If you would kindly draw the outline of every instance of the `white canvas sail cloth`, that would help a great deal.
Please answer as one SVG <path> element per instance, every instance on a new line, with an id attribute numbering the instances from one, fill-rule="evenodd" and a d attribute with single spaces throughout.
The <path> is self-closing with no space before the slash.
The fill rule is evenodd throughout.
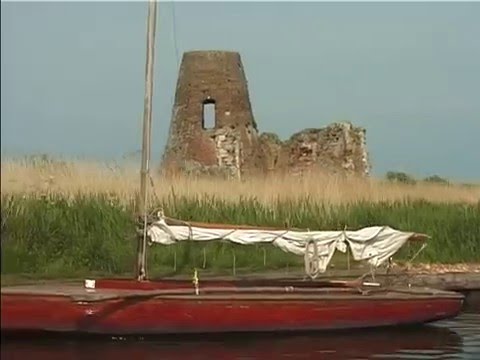
<path id="1" fill-rule="evenodd" d="M 368 227 L 355 231 L 305 231 L 246 229 L 223 229 L 178 225 L 168 225 L 163 218 L 151 224 L 147 232 L 150 242 L 165 245 L 170 245 L 182 241 L 208 241 L 221 240 L 243 245 L 270 243 L 286 252 L 305 256 L 308 241 L 313 240 L 317 248 L 318 264 L 318 269 L 321 273 L 325 271 L 336 249 L 345 253 L 349 244 L 354 260 L 365 260 L 376 267 L 382 264 L 394 254 L 416 233 L 399 231 L 387 226 L 378 226 Z M 313 245 L 309 246 L 309 255 L 313 252 Z"/>

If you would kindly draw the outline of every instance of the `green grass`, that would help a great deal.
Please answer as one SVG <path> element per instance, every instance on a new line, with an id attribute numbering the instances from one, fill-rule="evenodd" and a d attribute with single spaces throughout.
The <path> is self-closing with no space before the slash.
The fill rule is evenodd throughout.
<path id="1" fill-rule="evenodd" d="M 81 276 L 87 274 L 127 275 L 133 273 L 136 247 L 135 226 L 133 212 L 134 202 L 126 203 L 108 195 L 88 196 L 80 194 L 68 199 L 59 195 L 39 196 L 3 195 L 1 201 L 2 275 L 30 274 L 30 276 L 48 278 Z M 423 201 L 410 201 L 379 203 L 360 203 L 332 206 L 307 198 L 301 200 L 276 202 L 266 205 L 249 198 L 240 198 L 236 203 L 211 197 L 181 198 L 172 195 L 164 199 L 162 204 L 168 216 L 188 220 L 271 226 L 284 226 L 324 230 L 354 229 L 374 225 L 388 225 L 400 230 L 423 232 L 433 236 L 427 247 L 415 261 L 422 262 L 454 263 L 480 261 L 480 204 L 435 204 Z M 292 269 L 302 270 L 303 259 L 267 245 L 237 246 L 218 242 L 209 244 L 185 243 L 167 247 L 156 245 L 149 247 L 148 267 L 150 274 L 189 273 L 194 266 L 215 273 L 231 273 L 235 257 L 235 268 L 239 271 L 264 271 Z M 406 259 L 419 248 L 410 246 L 400 252 L 397 257 Z M 337 264 L 345 264 L 340 259 Z"/>

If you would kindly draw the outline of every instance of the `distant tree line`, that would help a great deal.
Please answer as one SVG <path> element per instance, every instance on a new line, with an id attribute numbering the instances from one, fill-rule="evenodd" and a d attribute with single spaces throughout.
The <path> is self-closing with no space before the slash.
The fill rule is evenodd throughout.
<path id="1" fill-rule="evenodd" d="M 416 179 L 412 176 L 404 172 L 388 171 L 386 174 L 386 179 L 390 182 L 394 182 L 415 185 L 419 180 Z M 451 183 L 447 179 L 443 178 L 438 175 L 433 175 L 426 177 L 419 181 L 425 182 L 445 185 L 449 185 Z"/>

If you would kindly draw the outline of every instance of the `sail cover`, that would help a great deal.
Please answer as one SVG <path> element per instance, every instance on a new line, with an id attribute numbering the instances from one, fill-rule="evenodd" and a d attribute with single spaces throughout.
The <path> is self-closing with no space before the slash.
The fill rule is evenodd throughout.
<path id="1" fill-rule="evenodd" d="M 309 251 L 309 256 L 314 253 L 312 244 L 307 248 L 307 244 L 313 242 L 317 248 L 318 265 L 320 273 L 325 271 L 335 251 L 338 250 L 345 253 L 349 245 L 354 259 L 358 261 L 364 260 L 376 267 L 382 264 L 392 256 L 413 236 L 418 234 L 411 232 L 402 232 L 387 226 L 377 226 L 367 227 L 354 231 L 302 231 L 280 230 L 246 229 L 224 229 L 184 225 L 168 225 L 164 219 L 160 219 L 149 226 L 147 234 L 151 243 L 170 245 L 182 241 L 195 241 L 202 242 L 220 240 L 242 245 L 263 244 L 270 243 L 286 252 L 305 257 L 305 252 Z"/>

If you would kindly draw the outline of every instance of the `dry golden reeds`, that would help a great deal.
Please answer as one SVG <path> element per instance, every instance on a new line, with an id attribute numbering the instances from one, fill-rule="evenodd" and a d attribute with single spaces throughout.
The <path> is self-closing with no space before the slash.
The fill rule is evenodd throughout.
<path id="1" fill-rule="evenodd" d="M 255 198 L 264 203 L 280 200 L 296 200 L 306 198 L 332 204 L 345 204 L 363 201 L 371 202 L 413 200 L 422 200 L 438 203 L 448 203 L 455 202 L 474 203 L 480 201 L 480 185 L 441 184 L 418 182 L 414 185 L 388 182 L 383 180 L 373 179 L 343 178 L 321 174 L 312 174 L 299 178 L 274 176 L 248 179 L 242 181 L 186 177 L 167 178 L 153 175 L 154 188 L 150 190 L 151 196 L 156 195 L 161 199 L 173 192 L 179 196 L 186 197 L 207 195 L 226 200 L 237 200 L 241 197 Z M 46 192 L 69 196 L 76 194 L 111 194 L 130 201 L 138 190 L 139 182 L 139 174 L 138 167 L 132 165 L 112 166 L 105 164 L 84 161 L 67 163 L 61 162 L 2 161 L 1 168 L 2 179 L 1 184 L 2 194 L 41 194 Z"/>

